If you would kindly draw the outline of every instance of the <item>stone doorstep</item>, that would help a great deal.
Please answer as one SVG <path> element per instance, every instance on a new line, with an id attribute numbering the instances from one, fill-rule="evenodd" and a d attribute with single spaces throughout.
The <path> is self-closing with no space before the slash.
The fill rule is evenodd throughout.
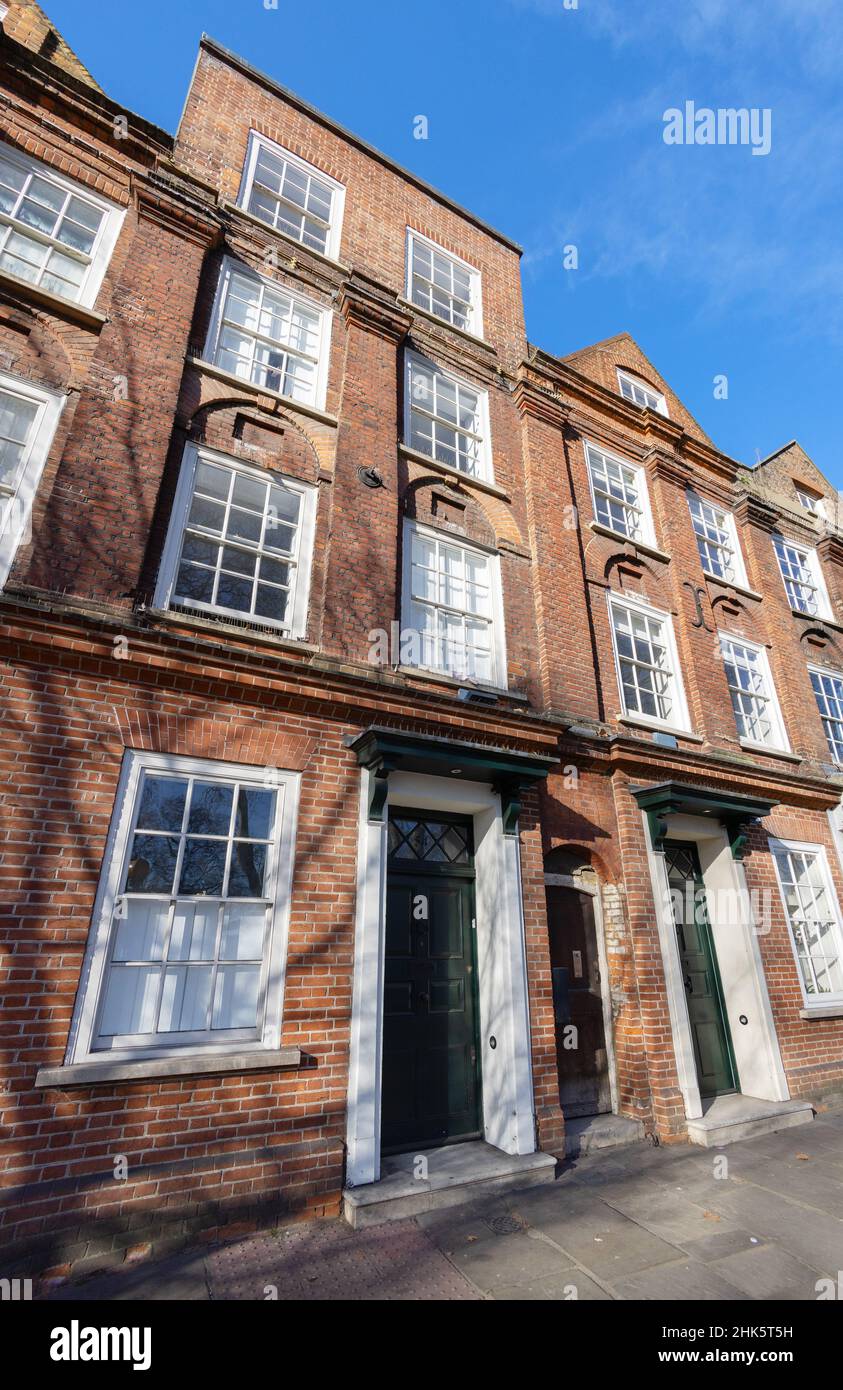
<path id="1" fill-rule="evenodd" d="M 482 1141 L 469 1142 L 383 1158 L 382 1177 L 378 1182 L 344 1190 L 343 1215 L 354 1230 L 474 1201 L 496 1191 L 508 1191 L 554 1182 L 557 1162 L 551 1154 L 539 1152 L 528 1155 L 510 1155 Z M 415 1177 L 414 1168 L 419 1157 L 427 1161 L 428 1178 Z"/>
<path id="2" fill-rule="evenodd" d="M 738 1094 L 717 1097 L 707 1104 L 703 1117 L 687 1120 L 689 1142 L 706 1147 L 720 1146 L 808 1123 L 814 1120 L 814 1108 L 810 1102 L 799 1100 L 772 1102 Z"/>
<path id="3" fill-rule="evenodd" d="M 565 1126 L 565 1157 L 575 1157 L 600 1150 L 626 1146 L 645 1140 L 644 1122 L 612 1113 L 569 1119 Z"/>

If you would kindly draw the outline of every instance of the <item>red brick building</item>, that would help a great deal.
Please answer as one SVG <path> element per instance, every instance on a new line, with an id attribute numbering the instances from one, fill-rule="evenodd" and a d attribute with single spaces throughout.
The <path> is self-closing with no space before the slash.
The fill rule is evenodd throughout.
<path id="1" fill-rule="evenodd" d="M 720 1139 L 731 1124 L 793 1124 L 843 1082 L 838 761 L 843 760 L 843 595 L 835 493 L 795 444 L 750 471 L 717 451 L 627 334 L 558 361 L 526 341 L 516 245 L 207 38 L 175 138 L 112 103 L 34 4 L 13 1 L 3 21 L 0 156 L 0 582 L 2 816 L 3 1241 L 11 1268 L 91 1263 L 146 1243 L 337 1210 L 342 1192 L 372 1191 L 387 1156 L 480 1139 L 517 1165 L 539 1149 L 555 1155 L 590 1116 L 612 1114 L 662 1141 Z"/>

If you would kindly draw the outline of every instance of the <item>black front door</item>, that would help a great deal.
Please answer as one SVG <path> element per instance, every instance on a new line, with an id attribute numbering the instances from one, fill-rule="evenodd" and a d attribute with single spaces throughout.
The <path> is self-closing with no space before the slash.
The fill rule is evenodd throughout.
<path id="1" fill-rule="evenodd" d="M 569 887 L 549 884 L 546 889 L 548 925 L 553 991 L 559 1100 L 564 1114 L 570 1118 L 611 1112 L 611 1096 L 595 918 L 591 895 Z"/>
<path id="2" fill-rule="evenodd" d="M 476 954 L 474 920 L 474 872 L 470 821 L 395 810 L 390 815 L 386 926 L 382 1087 L 382 1149 L 395 1152 L 478 1136 L 481 1126 L 478 1063 Z"/>
<path id="3" fill-rule="evenodd" d="M 708 913 L 705 893 L 697 849 L 693 843 L 666 842 L 664 848 L 668 880 L 677 935 L 700 1091 L 704 1097 L 736 1091 L 738 1086 L 730 1033 Z"/>

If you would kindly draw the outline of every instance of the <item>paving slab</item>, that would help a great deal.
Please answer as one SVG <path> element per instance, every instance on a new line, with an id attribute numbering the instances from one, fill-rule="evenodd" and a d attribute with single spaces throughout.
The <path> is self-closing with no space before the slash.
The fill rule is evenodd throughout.
<path id="1" fill-rule="evenodd" d="M 772 1245 L 760 1245 L 754 1249 L 732 1254 L 718 1260 L 714 1268 L 729 1282 L 753 1300 L 815 1301 L 817 1297 L 816 1284 L 818 1276 L 814 1271 L 785 1251 Z"/>
<path id="2" fill-rule="evenodd" d="M 724 1278 L 710 1265 L 691 1261 L 687 1263 L 663 1265 L 640 1272 L 620 1282 L 617 1286 L 618 1296 L 624 1300 L 671 1301 L 748 1301 L 747 1296 Z"/>
<path id="3" fill-rule="evenodd" d="M 526 1231 L 516 1234 L 500 1236 L 491 1241 L 482 1241 L 451 1250 L 448 1255 L 454 1265 L 481 1290 L 494 1293 L 496 1288 L 524 1285 L 540 1279 L 551 1278 L 564 1284 L 564 1276 L 571 1270 L 572 1262 L 553 1246 L 546 1242 L 534 1239 Z"/>

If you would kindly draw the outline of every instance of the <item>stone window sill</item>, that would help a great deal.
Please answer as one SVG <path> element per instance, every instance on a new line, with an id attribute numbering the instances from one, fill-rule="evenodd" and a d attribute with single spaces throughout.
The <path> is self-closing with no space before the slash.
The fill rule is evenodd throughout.
<path id="1" fill-rule="evenodd" d="M 664 563 L 669 563 L 671 558 L 669 554 L 652 545 L 630 537 L 616 531 L 595 520 L 591 520 L 588 524 L 590 529 L 596 534 L 610 539 L 630 548 L 634 552 L 658 560 Z"/>
<path id="2" fill-rule="evenodd" d="M 722 579 L 710 574 L 704 572 L 704 576 L 707 583 L 718 587 L 727 591 L 731 591 L 754 600 L 761 601 L 763 597 L 762 594 L 750 588 L 730 580 Z"/>
<path id="3" fill-rule="evenodd" d="M 843 1018 L 843 1003 L 837 1003 L 828 1005 L 806 1008 L 800 1010 L 800 1018 L 806 1020 Z"/>
<path id="4" fill-rule="evenodd" d="M 622 725 L 649 730 L 650 732 L 667 734 L 677 738 L 699 744 L 704 742 L 703 736 L 689 730 L 656 722 L 652 722 L 646 719 L 633 716 L 617 715 L 617 722 Z"/>
<path id="5" fill-rule="evenodd" d="M 427 455 L 404 444 L 399 442 L 399 452 L 401 456 L 418 463 L 458 483 L 490 494 L 508 502 L 511 502 L 511 495 L 497 485 L 431 458 Z"/>
<path id="6" fill-rule="evenodd" d="M 5 286 L 18 292 L 21 296 L 37 306 L 45 308 L 57 316 L 78 324 L 98 334 L 108 320 L 106 316 L 80 304 L 40 288 L 27 280 L 5 271 L 0 271 L 0 286 Z"/>
<path id="7" fill-rule="evenodd" d="M 132 1062 L 108 1060 L 39 1068 L 34 1084 L 36 1089 L 62 1089 L 81 1086 L 110 1085 L 116 1082 L 142 1080 L 165 1080 L 181 1077 L 238 1074 L 249 1071 L 266 1070 L 274 1071 L 300 1068 L 302 1061 L 301 1049 L 297 1047 L 243 1051 L 211 1056 L 197 1055 L 148 1058 Z"/>
<path id="8" fill-rule="evenodd" d="M 768 746 L 749 740 L 740 740 L 740 747 L 744 750 L 795 764 L 799 764 L 802 760 L 800 756 L 783 749 Z"/>
<path id="9" fill-rule="evenodd" d="M 281 393 L 243 379 L 194 354 L 187 354 L 185 360 L 187 365 L 202 373 L 238 388 L 246 395 L 255 399 L 264 398 L 277 403 L 292 412 L 336 428 L 339 422 L 337 417 L 320 409 L 295 401 Z"/>

